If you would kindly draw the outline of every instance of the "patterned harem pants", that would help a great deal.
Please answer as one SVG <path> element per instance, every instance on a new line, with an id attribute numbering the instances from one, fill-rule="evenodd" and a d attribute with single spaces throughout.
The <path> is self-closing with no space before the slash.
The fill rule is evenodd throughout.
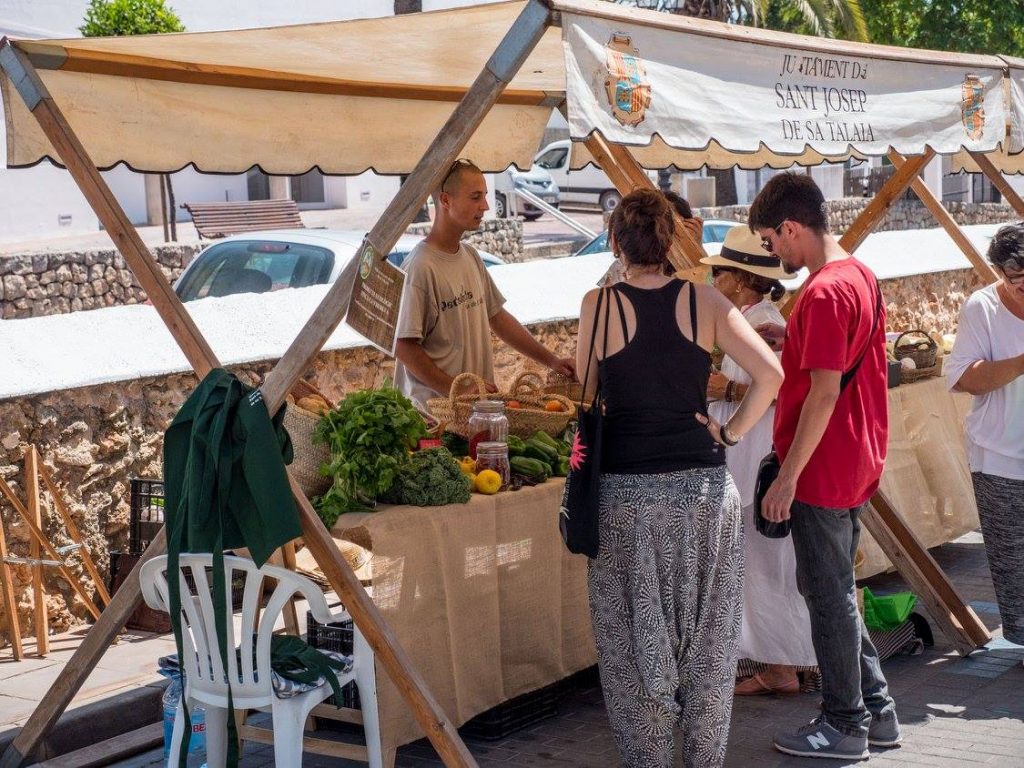
<path id="1" fill-rule="evenodd" d="M 1024 481 L 975 472 L 972 478 L 985 546 L 1002 622 L 1004 639 L 1024 646 Z"/>
<path id="2" fill-rule="evenodd" d="M 602 475 L 600 490 L 600 545 L 598 557 L 589 562 L 589 597 L 603 692 L 610 722 L 621 755 L 629 768 L 671 768 L 674 754 L 673 725 L 680 725 L 685 766 L 708 768 L 723 765 L 730 723 L 742 605 L 743 546 L 740 498 L 725 467 L 646 475 Z"/>

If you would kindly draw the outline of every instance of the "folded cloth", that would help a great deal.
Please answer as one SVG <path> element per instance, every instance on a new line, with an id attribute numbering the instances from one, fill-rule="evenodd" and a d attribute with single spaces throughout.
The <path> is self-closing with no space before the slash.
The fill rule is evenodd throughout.
<path id="1" fill-rule="evenodd" d="M 309 682 L 303 682 L 287 676 L 289 672 L 286 666 L 279 673 L 272 658 L 272 687 L 276 698 L 287 699 L 314 690 L 326 684 L 330 684 L 330 678 L 322 674 L 318 674 L 315 679 Z M 351 671 L 353 664 L 352 656 L 328 650 L 310 649 L 326 657 L 332 669 L 345 673 Z M 169 677 L 178 675 L 181 669 L 178 654 L 171 654 L 158 658 L 158 666 L 162 674 Z M 212 675 L 212 661 L 207 658 L 208 667 Z M 258 682 L 258 676 L 254 666 L 254 672 Z"/>

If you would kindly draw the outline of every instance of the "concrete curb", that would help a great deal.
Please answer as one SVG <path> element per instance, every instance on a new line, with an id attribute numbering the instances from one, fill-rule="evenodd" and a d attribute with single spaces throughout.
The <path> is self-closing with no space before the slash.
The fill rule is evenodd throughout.
<path id="1" fill-rule="evenodd" d="M 163 720 L 161 697 L 169 681 L 163 680 L 146 685 L 68 710 L 64 714 L 30 755 L 21 757 L 23 765 L 54 758 Z M 5 752 L 21 729 L 13 728 L 0 733 L 0 756 Z"/>

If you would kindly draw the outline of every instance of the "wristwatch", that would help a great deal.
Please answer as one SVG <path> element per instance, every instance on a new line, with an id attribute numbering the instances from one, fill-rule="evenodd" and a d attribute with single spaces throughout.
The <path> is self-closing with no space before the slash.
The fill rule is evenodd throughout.
<path id="1" fill-rule="evenodd" d="M 742 440 L 742 436 L 734 436 L 729 430 L 727 424 L 723 424 L 720 429 L 720 436 L 723 443 L 728 446 L 734 446 Z"/>

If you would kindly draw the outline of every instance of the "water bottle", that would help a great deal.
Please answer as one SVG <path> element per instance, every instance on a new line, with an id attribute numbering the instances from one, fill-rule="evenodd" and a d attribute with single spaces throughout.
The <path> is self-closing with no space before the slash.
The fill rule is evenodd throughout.
<path id="1" fill-rule="evenodd" d="M 164 672 L 160 672 L 170 679 L 170 683 L 165 690 L 162 697 L 163 713 L 164 744 L 163 753 L 165 764 L 170 755 L 174 724 L 182 693 L 180 678 L 176 672 Z M 189 712 L 192 727 L 188 745 L 187 768 L 206 768 L 205 752 L 206 738 L 205 707 L 195 702 Z"/>

